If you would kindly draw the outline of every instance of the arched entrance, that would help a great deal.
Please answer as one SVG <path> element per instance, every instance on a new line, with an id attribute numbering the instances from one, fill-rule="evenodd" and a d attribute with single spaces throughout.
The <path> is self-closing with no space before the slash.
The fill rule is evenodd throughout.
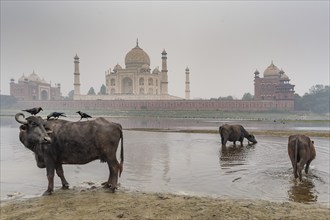
<path id="1" fill-rule="evenodd" d="M 48 92 L 46 90 L 42 90 L 41 93 L 41 100 L 48 100 Z"/>
<path id="2" fill-rule="evenodd" d="M 125 77 L 122 81 L 122 94 L 133 94 L 133 80 L 131 78 L 127 77 Z"/>

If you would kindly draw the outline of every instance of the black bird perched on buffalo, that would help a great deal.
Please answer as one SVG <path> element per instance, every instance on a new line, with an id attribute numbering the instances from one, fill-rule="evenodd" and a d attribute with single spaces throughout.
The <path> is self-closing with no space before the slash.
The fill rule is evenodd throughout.
<path id="1" fill-rule="evenodd" d="M 58 119 L 60 116 L 65 117 L 66 117 L 65 113 L 61 112 L 54 112 L 50 113 L 47 117 L 47 121 L 48 120 L 53 117 L 54 119 Z"/>
<path id="2" fill-rule="evenodd" d="M 40 107 L 34 107 L 36 108 L 21 110 L 24 111 L 25 111 L 31 114 L 32 115 L 36 115 L 37 114 L 41 111 L 42 111 L 44 110 Z"/>
<path id="3" fill-rule="evenodd" d="M 86 118 L 88 121 L 88 118 L 93 118 L 91 116 L 83 112 L 79 111 L 75 112 L 78 113 L 81 117 L 79 121 L 83 119 L 84 118 Z"/>

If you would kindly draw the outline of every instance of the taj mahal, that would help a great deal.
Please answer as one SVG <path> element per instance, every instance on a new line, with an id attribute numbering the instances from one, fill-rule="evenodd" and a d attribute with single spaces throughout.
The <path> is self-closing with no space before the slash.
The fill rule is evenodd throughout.
<path id="1" fill-rule="evenodd" d="M 125 69 L 120 64 L 116 64 L 113 69 L 109 69 L 105 71 L 105 78 L 106 94 L 100 95 L 82 95 L 80 92 L 80 82 L 79 59 L 78 54 L 74 58 L 74 94 L 73 99 L 76 100 L 173 100 L 184 99 L 168 94 L 168 80 L 167 57 L 167 53 L 164 48 L 161 54 L 161 70 L 158 66 L 151 70 L 150 63 L 150 57 L 139 45 L 137 39 L 136 46 L 127 53 L 125 57 Z M 190 91 L 189 70 L 188 66 L 185 71 L 186 76 L 185 89 L 185 99 L 190 99 Z"/>

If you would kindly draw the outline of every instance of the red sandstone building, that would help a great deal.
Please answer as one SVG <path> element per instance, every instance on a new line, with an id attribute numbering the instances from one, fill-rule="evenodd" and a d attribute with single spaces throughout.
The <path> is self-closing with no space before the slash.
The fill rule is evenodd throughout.
<path id="1" fill-rule="evenodd" d="M 272 62 L 266 69 L 263 74 L 263 79 L 258 75 L 260 74 L 257 69 L 254 74 L 255 75 L 254 84 L 254 100 L 294 100 L 294 85 L 289 83 L 290 81 L 289 77 L 285 74 L 283 70 L 279 70 Z"/>
<path id="2" fill-rule="evenodd" d="M 51 87 L 50 83 L 49 83 L 43 79 L 41 79 L 34 71 L 28 76 L 23 76 L 19 78 L 17 83 L 15 83 L 14 79 L 11 79 L 10 84 L 10 95 L 15 97 L 18 101 L 36 101 L 43 100 L 41 101 L 54 100 L 61 100 L 60 84 L 55 84 L 55 87 Z"/>

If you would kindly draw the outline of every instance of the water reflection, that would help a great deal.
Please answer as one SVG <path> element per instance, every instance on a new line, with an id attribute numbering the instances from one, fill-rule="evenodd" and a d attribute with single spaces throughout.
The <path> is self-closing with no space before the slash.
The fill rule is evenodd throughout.
<path id="1" fill-rule="evenodd" d="M 296 202 L 303 203 L 305 203 L 316 202 L 318 197 L 316 193 L 315 186 L 312 180 L 307 178 L 302 182 L 301 182 L 297 180 L 293 180 L 291 187 L 288 192 L 289 200 Z"/>
<path id="2" fill-rule="evenodd" d="M 225 146 L 227 147 L 222 146 L 220 150 L 220 153 L 219 160 L 221 168 L 226 168 L 235 166 L 239 165 L 243 165 L 246 164 L 246 160 L 248 152 L 248 148 L 244 146 L 243 147 L 239 146 Z"/>

